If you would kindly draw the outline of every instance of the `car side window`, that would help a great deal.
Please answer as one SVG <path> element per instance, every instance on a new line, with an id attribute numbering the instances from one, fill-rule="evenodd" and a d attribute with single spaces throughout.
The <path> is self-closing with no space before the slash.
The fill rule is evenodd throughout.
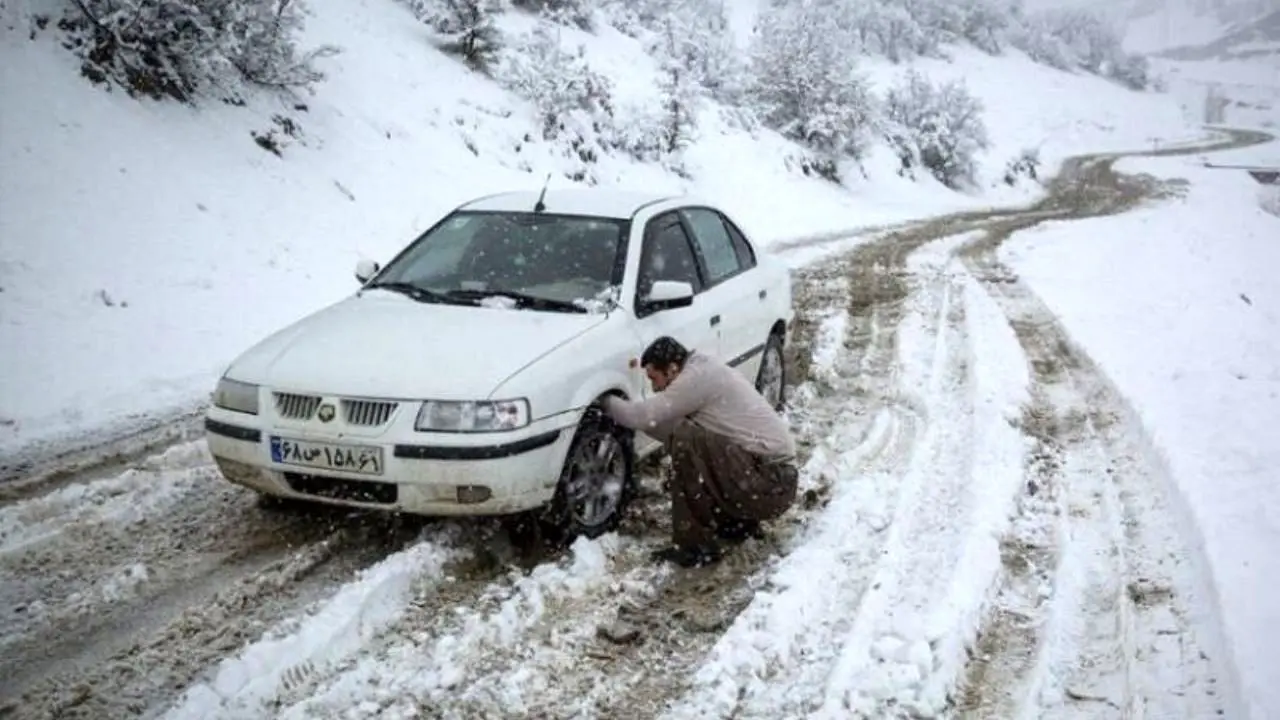
<path id="1" fill-rule="evenodd" d="M 718 212 L 705 208 L 684 208 L 679 211 L 693 231 L 695 240 L 702 256 L 707 272 L 709 284 L 714 284 L 740 272 L 743 268 L 735 245 Z"/>
<path id="2" fill-rule="evenodd" d="M 722 216 L 722 219 L 732 239 L 735 250 L 738 256 L 740 266 L 744 269 L 754 268 L 757 263 L 754 250 L 743 234 L 736 226 L 733 222 Z"/>
<path id="3" fill-rule="evenodd" d="M 646 297 L 655 281 L 681 281 L 690 283 L 696 292 L 701 291 L 702 285 L 691 243 L 677 216 L 670 214 L 653 219 L 647 226 L 641 254 L 637 283 L 637 295 L 641 298 Z"/>

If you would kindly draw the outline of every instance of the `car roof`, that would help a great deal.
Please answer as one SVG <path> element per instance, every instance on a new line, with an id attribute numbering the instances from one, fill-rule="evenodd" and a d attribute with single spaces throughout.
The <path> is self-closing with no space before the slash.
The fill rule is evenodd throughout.
<path id="1" fill-rule="evenodd" d="M 684 195 L 643 192 L 598 188 L 567 188 L 548 190 L 544 198 L 545 212 L 552 214 L 562 214 L 621 219 L 629 219 L 645 206 L 676 198 L 685 199 Z M 489 211 L 532 212 L 540 193 L 532 190 L 500 193 L 475 199 L 461 206 L 460 210 Z"/>

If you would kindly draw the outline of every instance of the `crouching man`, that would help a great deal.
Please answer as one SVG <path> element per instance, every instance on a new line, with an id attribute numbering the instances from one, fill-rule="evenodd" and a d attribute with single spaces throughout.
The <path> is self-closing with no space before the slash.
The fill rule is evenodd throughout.
<path id="1" fill-rule="evenodd" d="M 604 400 L 603 409 L 617 424 L 646 433 L 666 444 L 674 469 L 670 487 L 674 546 L 655 552 L 653 558 L 692 567 L 713 563 L 721 558 L 720 541 L 738 541 L 760 533 L 760 522 L 780 517 L 795 500 L 798 480 L 794 442 L 787 423 L 740 372 L 712 357 L 690 351 L 670 336 L 658 338 L 644 351 L 640 360 L 656 394 L 645 401 L 635 402 L 613 397 Z"/>

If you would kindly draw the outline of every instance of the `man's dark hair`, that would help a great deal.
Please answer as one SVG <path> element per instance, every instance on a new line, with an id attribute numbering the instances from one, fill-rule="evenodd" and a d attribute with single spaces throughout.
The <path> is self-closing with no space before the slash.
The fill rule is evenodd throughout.
<path id="1" fill-rule="evenodd" d="M 674 365 L 682 367 L 691 352 L 675 339 L 669 336 L 662 336 L 653 341 L 642 353 L 641 366 L 652 366 L 661 370 L 665 370 Z"/>

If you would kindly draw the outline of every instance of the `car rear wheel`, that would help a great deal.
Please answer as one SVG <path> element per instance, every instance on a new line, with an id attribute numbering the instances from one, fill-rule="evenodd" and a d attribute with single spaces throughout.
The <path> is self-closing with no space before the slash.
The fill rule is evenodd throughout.
<path id="1" fill-rule="evenodd" d="M 577 430 L 564 464 L 555 496 L 543 516 L 543 524 L 551 534 L 566 542 L 580 536 L 596 538 L 617 527 L 633 495 L 633 455 L 629 435 L 595 408 L 589 410 Z"/>
<path id="2" fill-rule="evenodd" d="M 786 379 L 785 356 L 781 337 L 776 333 L 771 333 L 764 347 L 755 385 L 758 390 L 775 410 L 781 412 L 786 403 Z"/>

